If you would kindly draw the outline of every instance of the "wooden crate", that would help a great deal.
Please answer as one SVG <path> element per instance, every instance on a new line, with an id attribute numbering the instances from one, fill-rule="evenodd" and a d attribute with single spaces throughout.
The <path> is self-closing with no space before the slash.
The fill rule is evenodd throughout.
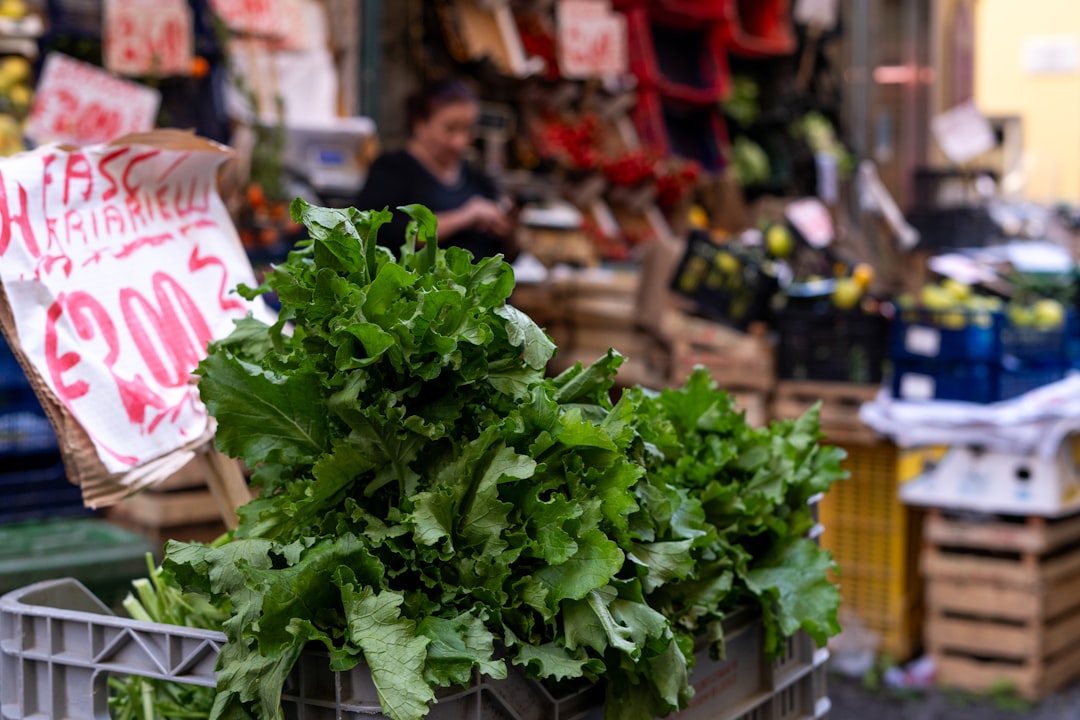
<path id="1" fill-rule="evenodd" d="M 677 312 L 665 316 L 664 331 L 672 343 L 671 383 L 681 385 L 695 366 L 701 365 L 707 368 L 720 387 L 732 391 L 756 391 L 765 396 L 771 395 L 776 383 L 774 348 L 763 332 L 744 333 L 714 322 Z"/>
<path id="2" fill-rule="evenodd" d="M 1025 698 L 1039 700 L 1080 676 L 1080 514 L 1060 519 L 997 517 L 982 519 L 948 516 L 939 510 L 929 513 L 924 528 L 923 572 L 926 578 L 927 621 L 924 643 L 937 664 L 939 680 L 946 685 L 973 691 L 984 691 L 1006 682 Z"/>
<path id="3" fill-rule="evenodd" d="M 776 384 L 772 416 L 778 419 L 788 419 L 798 417 L 818 401 L 822 402 L 820 414 L 821 427 L 830 442 L 841 444 L 873 445 L 881 442 L 881 438 L 859 419 L 859 409 L 863 403 L 873 400 L 879 390 L 879 386 L 823 381 L 780 381 Z"/>
<path id="4" fill-rule="evenodd" d="M 117 525 L 140 532 L 154 543 L 161 543 L 168 539 L 187 540 L 211 540 L 225 531 L 219 507 L 207 485 L 201 462 L 197 458 L 165 481 L 126 499 L 106 510 L 106 517 Z"/>

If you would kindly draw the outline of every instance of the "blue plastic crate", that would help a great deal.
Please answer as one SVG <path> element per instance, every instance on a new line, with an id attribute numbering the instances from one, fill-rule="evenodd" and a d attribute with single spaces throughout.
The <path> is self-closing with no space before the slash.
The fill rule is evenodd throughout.
<path id="1" fill-rule="evenodd" d="M 1018 326 L 1006 320 L 1001 326 L 1001 352 L 1005 358 L 1014 358 L 1026 363 L 1032 363 L 1046 366 L 1067 364 L 1073 349 L 1073 339 L 1077 334 L 1077 321 L 1075 315 L 1070 313 L 1064 326 L 1056 329 L 1040 329 L 1028 326 Z"/>
<path id="2" fill-rule="evenodd" d="M 53 427 L 36 401 L 31 403 L 25 403 L 20 407 L 4 409 L 0 406 L 0 458 L 57 450 L 58 444 Z"/>
<path id="3" fill-rule="evenodd" d="M 1002 329 L 1006 322 L 1003 314 L 985 310 L 974 311 L 966 310 L 933 311 L 922 309 L 903 309 L 898 312 L 891 329 L 889 351 L 891 358 L 895 360 L 919 360 L 992 362 L 1002 357 Z"/>
<path id="4" fill-rule="evenodd" d="M 1052 365 L 1028 365 L 1017 367 L 1003 366 L 999 375 L 997 400 L 1005 400 L 1013 398 L 1040 387 L 1063 379 L 1070 370 L 1069 366 L 1063 363 Z"/>
<path id="5" fill-rule="evenodd" d="M 81 488 L 68 481 L 62 461 L 58 453 L 42 453 L 9 458 L 5 460 L 4 472 L 0 473 L 0 524 L 48 518 L 89 515 L 91 511 L 83 506 Z"/>
<path id="6" fill-rule="evenodd" d="M 947 400 L 980 403 L 988 403 L 997 400 L 1000 370 L 996 363 L 963 363 L 920 360 L 898 360 L 893 363 L 892 393 L 895 398 L 914 401 Z"/>
<path id="7" fill-rule="evenodd" d="M 23 370 L 3 336 L 0 336 L 0 404 L 2 404 L 2 396 L 5 390 L 30 390 L 30 385 Z"/>
<path id="8" fill-rule="evenodd" d="M 1042 386 L 1062 380 L 1071 369 L 1068 365 L 1060 362 L 1052 365 L 1028 365 L 1012 360 L 1005 363 L 944 362 L 920 360 L 899 360 L 895 362 L 892 380 L 892 393 L 894 397 L 906 400 L 947 400 L 980 403 L 988 403 L 1011 399 Z"/>

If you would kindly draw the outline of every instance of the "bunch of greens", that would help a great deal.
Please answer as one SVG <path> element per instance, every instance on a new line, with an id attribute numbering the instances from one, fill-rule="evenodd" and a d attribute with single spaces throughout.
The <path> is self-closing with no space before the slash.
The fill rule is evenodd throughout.
<path id="1" fill-rule="evenodd" d="M 475 672 L 503 679 L 510 663 L 547 682 L 607 680 L 606 717 L 634 720 L 661 716 L 686 705 L 694 636 L 738 603 L 760 599 L 771 644 L 802 626 L 820 641 L 836 630 L 837 594 L 823 579 L 830 559 L 802 536 L 810 525 L 805 500 L 839 476 L 838 453 L 817 446 L 817 416 L 754 431 L 702 374 L 683 390 L 654 395 L 630 391 L 613 407 L 607 395 L 621 358 L 613 351 L 589 368 L 576 367 L 553 379 L 544 375 L 555 346 L 531 320 L 505 302 L 514 284 L 511 270 L 499 257 L 477 261 L 462 249 L 437 249 L 434 217 L 423 207 L 404 208 L 414 220 L 399 261 L 374 241 L 389 213 L 317 208 L 296 200 L 293 217 L 307 226 L 312 237 L 269 275 L 266 287 L 245 294 L 276 290 L 283 310 L 273 327 L 248 317 L 199 366 L 201 396 L 218 421 L 218 447 L 251 466 L 261 496 L 242 508 L 234 540 L 221 546 L 169 543 L 165 567 L 172 581 L 230 609 L 213 718 L 281 718 L 280 695 L 286 676 L 308 643 L 324 644 L 337 671 L 366 661 L 385 713 L 395 720 L 422 718 L 440 687 L 469 684 Z"/>
<path id="2" fill-rule="evenodd" d="M 208 718 L 215 698 L 215 689 L 147 678 L 134 675 L 109 677 L 111 717 L 117 720 L 182 720 Z M 133 580 L 133 591 L 127 595 L 122 604 L 132 618 L 140 621 L 218 630 L 229 615 L 227 607 L 212 604 L 202 595 L 182 592 L 159 567 L 155 567 L 153 556 L 148 553 L 146 559 L 149 577 Z"/>

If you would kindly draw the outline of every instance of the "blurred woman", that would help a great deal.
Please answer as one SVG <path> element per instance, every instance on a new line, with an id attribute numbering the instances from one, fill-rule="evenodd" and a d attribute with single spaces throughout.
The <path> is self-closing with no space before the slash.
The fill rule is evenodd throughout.
<path id="1" fill-rule="evenodd" d="M 406 107 L 410 136 L 403 149 L 385 153 L 374 161 L 357 202 L 358 208 L 366 210 L 387 207 L 395 213 L 394 221 L 379 230 L 379 242 L 396 251 L 404 240 L 408 218 L 394 209 L 398 206 L 416 203 L 429 207 L 438 218 L 439 244 L 463 247 L 479 258 L 501 253 L 513 255 L 513 224 L 510 216 L 497 201 L 495 186 L 491 179 L 473 169 L 464 159 L 473 142 L 479 111 L 479 101 L 472 89 L 461 80 L 448 79 L 426 87 L 408 98 Z"/>

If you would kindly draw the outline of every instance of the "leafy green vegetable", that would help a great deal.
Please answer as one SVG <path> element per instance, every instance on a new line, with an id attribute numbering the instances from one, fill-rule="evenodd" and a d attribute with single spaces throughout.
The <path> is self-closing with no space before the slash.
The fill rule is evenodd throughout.
<path id="1" fill-rule="evenodd" d="M 208 717 L 215 699 L 215 689 L 141 677 L 140 676 L 109 677 L 111 717 L 117 720 L 183 720 Z M 215 606 L 200 595 L 183 593 L 154 563 L 153 556 L 147 553 L 148 577 L 133 580 L 133 592 L 128 594 L 121 605 L 134 620 L 219 630 L 229 615 L 228 608 Z"/>
<path id="2" fill-rule="evenodd" d="M 398 261 L 375 240 L 389 213 L 318 208 L 297 200 L 292 212 L 312 236 L 269 275 L 265 287 L 241 289 L 247 296 L 274 289 L 283 305 L 279 320 L 268 327 L 248 317 L 200 364 L 200 392 L 218 422 L 217 445 L 251 467 L 260 496 L 240 509 L 240 525 L 227 545 L 171 543 L 166 547 L 166 578 L 230 611 L 212 718 L 281 718 L 280 694 L 288 673 L 308 642 L 322 643 L 338 671 L 366 662 L 385 713 L 395 720 L 422 718 L 436 698 L 435 688 L 466 684 L 477 673 L 504 679 L 509 663 L 546 682 L 607 680 L 607 718 L 654 718 L 685 706 L 693 692 L 687 684 L 695 634 L 716 632 L 727 611 L 747 603 L 761 604 L 772 652 L 782 637 L 803 626 L 820 641 L 836 630 L 837 593 L 824 579 L 830 558 L 802 536 L 813 526 L 806 501 L 840 476 L 841 452 L 818 446 L 817 414 L 753 430 L 703 371 L 694 374 L 687 387 L 658 394 L 630 390 L 613 406 L 608 394 L 622 357 L 612 350 L 590 367 L 576 366 L 555 378 L 544 376 L 555 345 L 527 316 L 506 304 L 514 277 L 501 258 L 474 259 L 460 248 L 437 248 L 434 217 L 424 207 L 401 208 L 414 219 Z"/>

